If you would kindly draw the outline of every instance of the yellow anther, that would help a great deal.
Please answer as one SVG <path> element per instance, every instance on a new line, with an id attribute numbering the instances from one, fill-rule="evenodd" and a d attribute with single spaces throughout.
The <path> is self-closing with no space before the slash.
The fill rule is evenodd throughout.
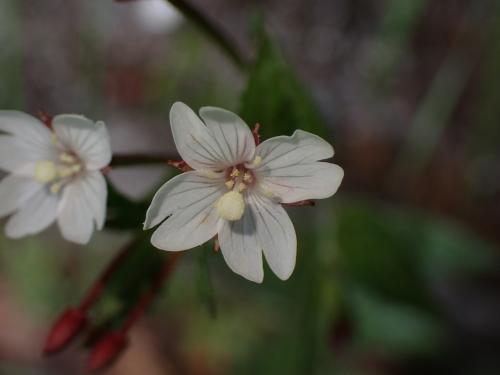
<path id="1" fill-rule="evenodd" d="M 237 168 L 233 168 L 232 173 L 231 171 L 230 177 L 234 178 L 239 176 L 240 172 Z"/>
<path id="2" fill-rule="evenodd" d="M 252 175 L 250 173 L 246 172 L 247 173 L 244 173 L 243 177 L 243 181 L 248 182 L 246 183 L 251 183 L 253 180 Z"/>
<path id="3" fill-rule="evenodd" d="M 233 221 L 239 220 L 243 215 L 245 208 L 245 204 L 244 199 L 241 193 L 234 191 L 230 191 L 226 193 L 217 201 L 216 206 L 217 212 L 220 217 L 226 220 Z"/>
<path id="4" fill-rule="evenodd" d="M 235 183 L 234 180 L 229 180 L 225 182 L 225 186 L 229 189 L 232 189 L 233 188 Z"/>
<path id="5" fill-rule="evenodd" d="M 57 176 L 57 170 L 55 165 L 52 161 L 46 160 L 36 161 L 35 168 L 35 178 L 37 182 L 43 183 L 47 183 L 54 180 Z"/>
<path id="6" fill-rule="evenodd" d="M 199 170 L 199 171 L 203 176 L 208 178 L 210 179 L 214 179 L 220 176 L 216 173 L 210 170 Z"/>
<path id="7" fill-rule="evenodd" d="M 56 194 L 59 193 L 62 187 L 62 182 L 58 181 L 60 182 L 53 183 L 50 187 L 50 191 L 52 194 Z"/>
<path id="8" fill-rule="evenodd" d="M 271 198 L 275 197 L 275 194 L 269 189 L 265 187 L 261 187 L 261 191 L 266 197 Z"/>
<path id="9" fill-rule="evenodd" d="M 57 173 L 60 178 L 63 178 L 71 176 L 74 172 L 73 171 L 73 167 L 71 166 L 61 166 L 57 168 Z"/>
<path id="10" fill-rule="evenodd" d="M 245 185 L 247 184 L 245 184 L 241 182 L 242 183 L 239 183 L 237 188 L 239 193 L 240 192 L 241 192 L 245 190 L 247 186 Z"/>
<path id="11" fill-rule="evenodd" d="M 76 163 L 77 160 L 76 159 L 74 156 L 67 153 L 62 153 L 59 158 L 62 162 L 70 164 Z"/>
<path id="12" fill-rule="evenodd" d="M 262 157 L 258 155 L 256 155 L 250 166 L 253 168 L 258 167 L 262 162 Z"/>
<path id="13" fill-rule="evenodd" d="M 81 164 L 76 164 L 71 167 L 73 174 L 75 174 L 81 171 L 82 167 Z"/>

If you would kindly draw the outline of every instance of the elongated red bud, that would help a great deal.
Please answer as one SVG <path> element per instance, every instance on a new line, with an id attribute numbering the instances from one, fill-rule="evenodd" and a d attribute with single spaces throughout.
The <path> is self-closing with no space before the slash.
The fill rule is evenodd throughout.
<path id="1" fill-rule="evenodd" d="M 54 324 L 46 340 L 43 352 L 46 355 L 54 354 L 64 349 L 78 334 L 85 327 L 87 320 L 85 312 L 76 308 L 70 308 L 61 315 Z"/>
<path id="2" fill-rule="evenodd" d="M 103 369 L 114 363 L 128 344 L 128 340 L 124 333 L 119 331 L 115 331 L 107 334 L 96 343 L 93 348 L 87 361 L 87 370 L 94 371 Z"/>

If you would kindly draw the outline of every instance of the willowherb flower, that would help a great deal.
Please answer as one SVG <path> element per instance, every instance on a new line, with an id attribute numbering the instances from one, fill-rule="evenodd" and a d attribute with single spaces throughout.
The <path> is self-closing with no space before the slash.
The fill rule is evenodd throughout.
<path id="1" fill-rule="evenodd" d="M 92 121 L 80 115 L 65 114 L 56 116 L 52 119 L 50 127 L 30 115 L 15 111 L 0 111 L 0 168 L 10 173 L 0 183 L 0 218 L 12 214 L 7 223 L 4 231 L 8 237 L 17 238 L 40 232 L 56 221 L 64 238 L 75 243 L 85 244 L 89 241 L 95 227 L 102 230 L 105 218 L 107 189 L 101 169 L 109 164 L 111 157 L 109 138 L 104 123 Z"/>
<path id="2" fill-rule="evenodd" d="M 149 229 L 161 223 L 152 236 L 151 242 L 157 248 L 169 251 L 186 250 L 202 244 L 218 234 L 218 240 L 225 261 L 234 272 L 252 281 L 259 282 L 263 280 L 262 251 L 273 272 L 281 279 L 286 280 L 294 270 L 296 254 L 296 234 L 292 223 L 282 204 L 329 197 L 336 192 L 343 177 L 343 170 L 338 165 L 318 161 L 332 157 L 334 152 L 332 146 L 320 137 L 298 129 L 292 136 L 280 136 L 269 139 L 256 146 L 253 135 L 247 125 L 234 113 L 214 107 L 201 107 L 200 114 L 204 124 L 188 106 L 178 102 L 173 105 L 170 114 L 171 127 L 175 144 L 182 158 L 193 170 L 178 175 L 164 184 L 155 195 L 146 215 L 144 228 Z"/>

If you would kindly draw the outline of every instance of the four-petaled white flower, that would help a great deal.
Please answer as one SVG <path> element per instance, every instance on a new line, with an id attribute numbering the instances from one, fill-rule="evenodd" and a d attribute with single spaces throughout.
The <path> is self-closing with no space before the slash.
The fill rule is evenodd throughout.
<path id="1" fill-rule="evenodd" d="M 334 152 L 332 146 L 320 137 L 298 129 L 292 136 L 280 136 L 269 139 L 256 146 L 252 133 L 246 124 L 234 113 L 214 107 L 201 107 L 200 114 L 204 124 L 188 106 L 178 102 L 171 107 L 170 120 L 174 140 L 179 153 L 185 162 L 195 170 L 180 174 L 164 184 L 155 195 L 146 215 L 144 228 L 149 229 L 161 223 L 152 236 L 151 242 L 157 248 L 169 251 L 179 251 L 193 248 L 206 242 L 217 234 L 223 257 L 230 268 L 236 273 L 252 281 L 263 282 L 262 251 L 273 272 L 281 279 L 286 280 L 294 270 L 296 254 L 296 235 L 292 222 L 281 204 L 297 202 L 302 200 L 328 198 L 336 192 L 343 177 L 343 170 L 338 165 L 318 161 L 333 157 Z"/>
<path id="2" fill-rule="evenodd" d="M 102 229 L 105 218 L 107 191 L 106 182 L 100 170 L 109 164 L 111 157 L 109 138 L 104 123 L 100 122 L 95 123 L 82 116 L 76 115 L 59 115 L 52 119 L 52 130 L 34 117 L 15 111 L 0 111 L 0 168 L 11 173 L 0 182 L 0 218 L 13 213 L 6 224 L 5 232 L 8 237 L 17 238 L 40 232 L 56 220 L 64 238 L 75 243 L 85 244 L 89 241 L 95 227 Z"/>

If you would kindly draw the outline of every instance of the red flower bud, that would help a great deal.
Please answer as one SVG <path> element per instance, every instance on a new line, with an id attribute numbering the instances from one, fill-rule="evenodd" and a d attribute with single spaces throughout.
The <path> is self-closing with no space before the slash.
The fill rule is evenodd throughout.
<path id="1" fill-rule="evenodd" d="M 128 340 L 124 333 L 119 331 L 115 331 L 107 334 L 94 345 L 87 362 L 87 369 L 91 371 L 101 370 L 111 365 L 117 359 L 128 343 Z"/>
<path id="2" fill-rule="evenodd" d="M 43 352 L 46 355 L 57 353 L 66 347 L 77 335 L 85 326 L 87 319 L 84 311 L 74 308 L 70 308 L 63 313 L 54 324 L 46 340 Z"/>

